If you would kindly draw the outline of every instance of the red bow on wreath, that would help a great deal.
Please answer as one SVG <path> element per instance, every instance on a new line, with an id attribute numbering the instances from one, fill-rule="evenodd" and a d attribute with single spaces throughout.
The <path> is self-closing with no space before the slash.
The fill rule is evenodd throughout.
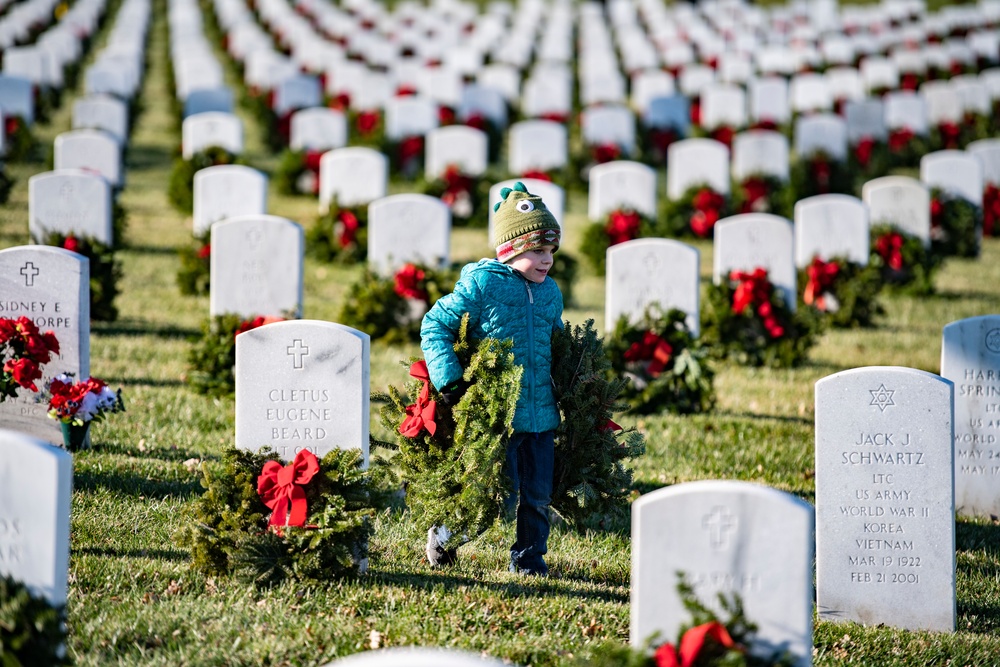
<path id="1" fill-rule="evenodd" d="M 341 248 L 346 248 L 356 242 L 357 232 L 360 226 L 359 220 L 355 214 L 348 210 L 341 210 L 337 217 L 337 241 Z"/>
<path id="2" fill-rule="evenodd" d="M 731 649 L 736 645 L 725 627 L 717 621 L 713 621 L 692 628 L 685 632 L 680 642 L 679 652 L 671 643 L 662 644 L 653 655 L 656 667 L 690 667 L 696 664 L 701 653 L 707 643 L 717 645 L 725 649 Z"/>
<path id="3" fill-rule="evenodd" d="M 401 164 L 405 165 L 412 160 L 418 158 L 423 149 L 425 139 L 421 136 L 410 136 L 403 139 L 399 145 L 399 159 Z"/>
<path id="4" fill-rule="evenodd" d="M 904 267 L 904 262 L 901 250 L 904 242 L 902 235 L 895 232 L 889 232 L 879 237 L 876 241 L 875 248 L 876 252 L 891 269 L 897 271 L 901 271 Z"/>
<path id="5" fill-rule="evenodd" d="M 959 125 L 953 122 L 946 122 L 939 124 L 938 128 L 943 146 L 947 149 L 955 149 L 959 147 L 959 139 L 960 129 Z"/>
<path id="6" fill-rule="evenodd" d="M 611 143 L 594 145 L 592 149 L 594 159 L 597 163 L 601 164 L 617 160 L 621 154 L 621 149 L 617 144 Z"/>
<path id="7" fill-rule="evenodd" d="M 757 267 L 753 272 L 749 273 L 738 271 L 732 271 L 729 277 L 730 280 L 738 283 L 733 295 L 732 313 L 739 315 L 749 306 L 762 318 L 763 324 L 771 338 L 778 338 L 784 335 L 785 331 L 776 318 L 770 301 L 774 286 L 769 281 L 767 269 Z"/>
<path id="8" fill-rule="evenodd" d="M 931 230 L 941 230 L 942 226 L 942 221 L 944 209 L 942 201 L 936 197 L 932 197 L 930 203 L 931 225 Z"/>
<path id="9" fill-rule="evenodd" d="M 307 450 L 302 450 L 297 453 L 293 462 L 285 466 L 276 461 L 269 461 L 264 465 L 263 470 L 257 481 L 257 490 L 265 505 L 272 510 L 268 526 L 274 526 L 279 534 L 282 526 L 305 526 L 308 509 L 304 487 L 319 471 L 319 463 L 315 455 Z"/>
<path id="10" fill-rule="evenodd" d="M 452 164 L 447 166 L 442 176 L 445 185 L 445 189 L 441 196 L 441 200 L 451 208 L 459 198 L 463 196 L 470 196 L 472 185 L 472 179 L 462 173 L 458 166 Z"/>
<path id="11" fill-rule="evenodd" d="M 702 238 L 710 237 L 715 224 L 720 218 L 722 206 L 724 205 L 724 197 L 709 188 L 701 188 L 692 200 L 692 205 L 695 210 L 689 223 L 693 233 Z"/>
<path id="12" fill-rule="evenodd" d="M 399 431 L 404 437 L 415 438 L 419 436 L 422 430 L 426 430 L 432 437 L 436 431 L 436 425 L 434 421 L 436 406 L 436 402 L 430 399 L 430 382 L 429 373 L 425 360 L 420 360 L 411 365 L 409 372 L 410 376 L 423 382 L 423 386 L 416 403 L 406 407 L 407 416 L 399 426 Z"/>
<path id="13" fill-rule="evenodd" d="M 711 138 L 722 143 L 728 147 L 726 148 L 731 148 L 735 133 L 734 129 L 728 126 L 722 126 L 715 129 L 711 132 Z"/>
<path id="14" fill-rule="evenodd" d="M 807 268 L 808 281 L 804 293 L 803 299 L 805 304 L 812 305 L 822 311 L 826 311 L 825 294 L 831 287 L 840 270 L 840 266 L 836 261 L 824 262 L 820 257 L 815 257 L 812 262 Z"/>
<path id="15" fill-rule="evenodd" d="M 378 111 L 369 110 L 371 111 L 363 111 L 358 114 L 356 121 L 356 125 L 359 133 L 363 136 L 367 136 L 374 132 L 378 125 L 380 120 L 380 115 Z"/>
<path id="16" fill-rule="evenodd" d="M 1000 188 L 993 184 L 988 184 L 984 190 L 983 203 L 983 230 L 984 236 L 993 236 L 994 227 L 1000 219 Z"/>
<path id="17" fill-rule="evenodd" d="M 871 159 L 875 144 L 875 140 L 870 137 L 863 137 L 855 147 L 854 151 L 855 157 L 859 165 L 863 168 L 867 168 Z"/>
<path id="18" fill-rule="evenodd" d="M 532 179 L 550 182 L 553 180 L 550 174 L 547 172 L 539 170 L 527 170 L 520 176 L 524 179 Z"/>
<path id="19" fill-rule="evenodd" d="M 421 287 L 421 283 L 425 278 L 425 271 L 420 269 L 412 263 L 408 263 L 401 268 L 394 276 L 394 290 L 397 295 L 406 298 L 428 301 L 429 297 L 426 290 Z"/>
<path id="20" fill-rule="evenodd" d="M 637 211 L 628 211 L 616 210 L 611 213 L 607 224 L 605 230 L 609 238 L 609 245 L 616 245 L 637 238 L 640 230 L 641 223 L 641 219 Z"/>
<path id="21" fill-rule="evenodd" d="M 910 129 L 905 127 L 891 131 L 888 140 L 888 148 L 894 153 L 898 153 L 907 148 L 908 145 L 915 135 Z"/>
<path id="22" fill-rule="evenodd" d="M 741 186 L 743 193 L 743 204 L 741 208 L 741 213 L 759 212 L 767 207 L 767 200 L 769 193 L 768 183 L 763 179 L 756 177 L 750 177 L 743 182 Z"/>
<path id="23" fill-rule="evenodd" d="M 827 194 L 830 192 L 831 166 L 829 161 L 824 158 L 820 157 L 810 160 L 809 164 L 812 180 L 816 184 L 819 194 Z"/>
<path id="24" fill-rule="evenodd" d="M 646 369 L 650 377 L 656 378 L 665 370 L 670 361 L 673 351 L 668 342 L 658 335 L 651 331 L 646 331 L 642 341 L 633 343 L 625 353 L 623 358 L 627 361 L 650 361 Z"/>

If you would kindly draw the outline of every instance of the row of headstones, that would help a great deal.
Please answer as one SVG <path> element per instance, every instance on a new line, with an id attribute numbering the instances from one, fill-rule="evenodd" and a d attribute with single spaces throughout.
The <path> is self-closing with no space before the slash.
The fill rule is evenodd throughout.
<path id="1" fill-rule="evenodd" d="M 171 0 L 168 7 L 168 20 L 170 31 L 170 55 L 175 86 L 174 95 L 182 102 L 182 118 L 198 113 L 209 112 L 233 113 L 234 109 L 234 93 L 225 83 L 224 70 L 204 32 L 203 17 L 199 4 L 194 0 Z"/>
<path id="2" fill-rule="evenodd" d="M 64 80 L 64 74 L 69 65 L 82 61 L 85 40 L 95 33 L 105 10 L 107 0 L 81 0 L 73 4 L 57 23 L 41 34 L 33 45 L 20 47 L 5 46 L 3 57 L 3 69 L 0 75 L 0 113 L 3 119 L 18 118 L 30 127 L 34 123 L 36 115 L 36 94 L 48 89 L 62 89 Z M 32 2 L 15 6 L 5 17 L 13 22 L 3 34 L 8 38 L 12 35 L 17 42 L 27 39 L 34 21 L 28 21 L 26 17 L 34 17 L 33 12 L 26 9 Z M 44 23 L 52 14 L 54 7 L 49 7 L 39 22 Z M 15 21 L 13 16 L 22 12 L 22 18 Z"/>

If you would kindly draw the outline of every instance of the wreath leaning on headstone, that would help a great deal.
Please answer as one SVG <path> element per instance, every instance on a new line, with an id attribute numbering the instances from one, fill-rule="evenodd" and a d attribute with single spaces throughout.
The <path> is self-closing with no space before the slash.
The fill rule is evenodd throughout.
<path id="1" fill-rule="evenodd" d="M 318 216 L 314 223 L 306 232 L 306 254 L 319 261 L 352 264 L 363 261 L 367 258 L 368 205 L 340 206 L 335 196 L 331 201 L 326 212 Z"/>
<path id="2" fill-rule="evenodd" d="M 797 283 L 799 287 L 799 298 L 802 303 L 820 312 L 828 324 L 840 328 L 867 327 L 873 325 L 876 317 L 886 312 L 877 299 L 884 283 L 879 268 L 870 262 L 864 266 L 848 260 L 844 257 L 835 257 L 826 262 L 816 255 L 809 265 L 799 271 Z"/>
<path id="3" fill-rule="evenodd" d="M 919 238 L 903 232 L 888 224 L 874 224 L 870 231 L 870 265 L 878 269 L 884 289 L 891 292 L 917 296 L 928 295 L 934 292 L 933 275 L 942 262 L 942 257 L 930 251 Z"/>
<path id="4" fill-rule="evenodd" d="M 177 274 L 177 281 L 180 293 L 184 295 L 202 295 L 210 293 L 210 272 L 211 255 L 210 232 L 205 232 L 204 234 L 196 235 L 190 245 L 182 246 L 178 251 L 181 266 Z"/>
<path id="5" fill-rule="evenodd" d="M 196 153 L 188 159 L 181 157 L 176 158 L 169 178 L 168 197 L 170 201 L 178 211 L 184 214 L 191 214 L 193 210 L 193 194 L 194 176 L 196 172 L 207 167 L 234 164 L 247 164 L 246 160 L 240 156 L 234 155 L 222 147 L 212 146 Z"/>
<path id="6" fill-rule="evenodd" d="M 49 232 L 40 240 L 41 244 L 63 248 L 87 257 L 89 261 L 90 313 L 91 320 L 111 322 L 118 318 L 118 309 L 114 302 L 119 292 L 119 283 L 123 274 L 121 262 L 117 257 L 114 248 L 90 237 L 54 232 Z"/>
<path id="7" fill-rule="evenodd" d="M 0 577 L 0 666 L 34 666 L 67 665 L 71 662 L 66 655 L 65 644 L 67 635 L 65 621 L 65 606 L 54 606 L 42 597 L 34 595 L 24 584 L 6 575 Z"/>
<path id="8" fill-rule="evenodd" d="M 930 195 L 932 252 L 944 257 L 956 257 L 973 258 L 978 257 L 981 249 L 982 213 L 980 207 L 962 197 L 938 188 L 932 188 Z"/>
<path id="9" fill-rule="evenodd" d="M 606 342 L 607 352 L 615 374 L 630 379 L 622 394 L 632 411 L 641 414 L 660 412 L 686 414 L 706 412 L 713 407 L 715 400 L 713 385 L 714 372 L 707 360 L 709 352 L 699 338 L 695 337 L 685 323 L 686 313 L 673 308 L 665 312 L 655 305 L 647 309 L 641 321 L 633 325 L 625 315 L 620 318 Z"/>
<path id="10" fill-rule="evenodd" d="M 799 366 L 807 357 L 808 352 L 822 328 L 822 320 L 815 310 L 803 307 L 792 312 L 781 294 L 770 281 L 767 270 L 759 267 L 750 272 L 732 271 L 726 280 L 709 286 L 703 318 L 702 337 L 718 356 L 731 359 L 745 365 L 784 368 Z"/>
<path id="11" fill-rule="evenodd" d="M 303 448 L 289 464 L 283 465 L 268 446 L 256 453 L 237 449 L 226 450 L 220 465 L 201 463 L 201 484 L 206 490 L 192 506 L 174 537 L 177 545 L 191 549 L 192 568 L 207 575 L 232 575 L 260 586 L 276 585 L 286 580 L 317 583 L 356 574 L 365 568 L 372 525 L 370 518 L 387 504 L 388 497 L 380 483 L 385 472 L 380 464 L 365 470 L 360 449 L 333 449 L 320 460 Z"/>
<path id="12" fill-rule="evenodd" d="M 581 245 L 581 252 L 588 260 L 597 275 L 604 275 L 606 271 L 606 251 L 611 246 L 642 237 L 658 236 L 655 229 L 655 222 L 634 209 L 621 208 L 610 211 L 603 221 L 590 223 L 585 230 Z"/>
<path id="13" fill-rule="evenodd" d="M 727 197 L 715 190 L 706 183 L 692 185 L 677 200 L 665 199 L 661 205 L 662 235 L 671 238 L 713 238 L 715 223 L 729 215 L 730 207 Z"/>
<path id="14" fill-rule="evenodd" d="M 248 318 L 232 314 L 212 316 L 203 323 L 201 336 L 193 340 L 193 344 L 188 356 L 190 370 L 186 377 L 187 384 L 197 393 L 215 396 L 227 396 L 235 391 L 236 335 L 270 323 L 281 321 L 287 318 L 259 316 Z"/>

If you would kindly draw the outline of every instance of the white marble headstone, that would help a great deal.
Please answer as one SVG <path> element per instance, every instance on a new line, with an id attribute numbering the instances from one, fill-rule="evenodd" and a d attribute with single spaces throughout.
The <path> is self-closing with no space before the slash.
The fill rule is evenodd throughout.
<path id="1" fill-rule="evenodd" d="M 54 170 L 79 169 L 92 172 L 105 178 L 114 189 L 124 185 L 124 175 L 122 167 L 121 147 L 115 137 L 101 130 L 76 130 L 59 134 L 54 141 Z"/>
<path id="2" fill-rule="evenodd" d="M 299 315 L 302 307 L 303 265 L 304 242 L 302 229 L 296 222 L 276 216 L 265 215 L 231 218 L 211 225 L 211 280 L 210 311 L 211 315 L 236 314 L 246 317 Z"/>
<path id="3" fill-rule="evenodd" d="M 193 183 L 193 235 L 198 236 L 205 234 L 215 222 L 229 218 L 248 215 L 262 215 L 267 213 L 267 195 L 268 181 L 267 176 L 253 168 L 242 165 L 216 165 L 199 170 L 195 173 Z"/>
<path id="4" fill-rule="evenodd" d="M 790 101 L 793 111 L 801 113 L 824 111 L 828 111 L 832 108 L 834 99 L 827 79 L 823 74 L 809 73 L 795 75 L 791 80 L 789 91 Z"/>
<path id="5" fill-rule="evenodd" d="M 581 115 L 581 130 L 584 143 L 589 145 L 616 144 L 627 156 L 633 154 L 635 150 L 635 118 L 632 110 L 624 106 L 608 105 L 585 109 Z"/>
<path id="6" fill-rule="evenodd" d="M 841 194 L 823 194 L 799 200 L 795 205 L 795 260 L 798 267 L 805 267 L 817 256 L 825 261 L 838 257 L 843 257 L 854 263 L 864 266 L 868 264 L 870 248 L 868 209 L 859 198 Z"/>
<path id="7" fill-rule="evenodd" d="M 29 231 L 34 242 L 42 242 L 47 232 L 71 233 L 83 237 L 91 237 L 107 245 L 114 245 L 112 226 L 111 187 L 107 180 L 95 173 L 75 169 L 47 172 L 32 176 L 29 180 Z"/>
<path id="8" fill-rule="evenodd" d="M 931 188 L 939 188 L 954 195 L 960 196 L 978 207 L 982 207 L 984 184 L 982 164 L 979 158 L 967 152 L 958 150 L 944 150 L 925 154 L 920 161 L 920 180 Z"/>
<path id="9" fill-rule="evenodd" d="M 637 162 L 625 161 L 614 161 L 594 166 L 590 171 L 588 206 L 588 218 L 593 221 L 597 221 L 616 209 L 632 209 L 647 217 L 655 218 L 657 211 L 657 191 L 656 172 L 651 167 Z"/>
<path id="10" fill-rule="evenodd" d="M 564 167 L 568 160 L 568 132 L 565 124 L 543 120 L 528 120 L 515 123 L 510 127 L 508 143 L 508 169 L 511 174 L 522 174 L 531 170 L 545 171 Z"/>
<path id="11" fill-rule="evenodd" d="M 710 139 L 694 138 L 675 142 L 668 147 L 667 171 L 667 197 L 672 200 L 680 199 L 689 188 L 698 185 L 706 184 L 720 194 L 728 195 L 730 191 L 730 151 L 723 143 Z"/>
<path id="12" fill-rule="evenodd" d="M 673 128 L 682 137 L 687 136 L 690 126 L 690 107 L 688 98 L 680 95 L 654 97 L 651 101 L 641 120 L 647 127 L 656 128 Z"/>
<path id="13" fill-rule="evenodd" d="M 59 342 L 60 353 L 42 367 L 43 377 L 34 383 L 41 391 L 44 382 L 62 373 L 73 373 L 78 378 L 89 377 L 90 327 L 90 303 L 89 262 L 86 257 L 63 249 L 47 246 L 17 246 L 0 250 L 0 317 L 15 319 L 21 316 L 29 317 L 42 332 L 53 330 Z M 63 443 L 59 422 L 47 416 L 46 403 L 34 403 L 35 393 L 20 388 L 16 398 L 0 402 L 0 421 L 5 427 L 26 433 L 54 444 Z"/>
<path id="14" fill-rule="evenodd" d="M 484 131 L 466 125 L 453 125 L 434 129 L 426 135 L 425 167 L 425 177 L 430 181 L 443 175 L 449 166 L 455 166 L 465 175 L 479 177 L 486 171 L 489 155 L 488 137 Z"/>
<path id="15" fill-rule="evenodd" d="M 1000 139 L 984 139 L 969 143 L 966 148 L 967 152 L 972 154 L 979 158 L 982 167 L 984 184 L 989 184 L 996 185 L 1000 184 Z"/>
<path id="16" fill-rule="evenodd" d="M 436 197 L 422 194 L 396 194 L 374 201 L 368 206 L 368 262 L 372 269 L 384 275 L 391 275 L 405 263 L 418 263 L 439 268 L 447 265 L 450 257 L 451 214 L 449 207 Z"/>
<path id="17" fill-rule="evenodd" d="M 956 617 L 953 382 L 921 370 L 897 367 L 866 367 L 840 372 L 818 381 L 815 386 L 817 603 L 820 620 L 853 621 L 872 626 L 883 624 L 910 630 L 955 631 Z"/>
<path id="18" fill-rule="evenodd" d="M 450 649 L 427 647 L 394 647 L 377 650 L 365 651 L 344 657 L 327 664 L 323 667 L 501 667 L 507 663 L 475 653 Z"/>
<path id="19" fill-rule="evenodd" d="M 701 126 L 709 130 L 722 126 L 727 126 L 733 128 L 741 128 L 747 126 L 747 111 L 746 94 L 741 86 L 729 84 L 715 84 L 702 91 L 701 100 Z"/>
<path id="20" fill-rule="evenodd" d="M 905 128 L 918 135 L 926 135 L 928 131 L 928 119 L 926 103 L 922 97 L 911 91 L 897 91 L 886 94 L 884 101 L 885 123 L 888 128 L 893 129 Z"/>
<path id="21" fill-rule="evenodd" d="M 644 238 L 628 241 L 609 247 L 607 253 L 605 327 L 607 331 L 613 330 L 619 318 L 626 315 L 632 323 L 641 321 L 646 308 L 656 302 L 665 311 L 675 308 L 687 313 L 686 324 L 696 337 L 699 333 L 699 252 L 693 246 L 671 239 Z"/>
<path id="22" fill-rule="evenodd" d="M 714 235 L 713 278 L 717 283 L 727 279 L 731 271 L 736 270 L 748 272 L 760 268 L 768 269 L 769 279 L 776 289 L 781 291 L 786 304 L 791 310 L 795 311 L 797 296 L 796 288 L 797 274 L 794 259 L 793 234 L 793 222 L 779 216 L 762 213 L 750 213 L 731 216 L 716 223 Z"/>
<path id="23" fill-rule="evenodd" d="M 5 117 L 18 116 L 30 126 L 34 121 L 34 95 L 32 82 L 28 79 L 7 74 L 0 74 L 0 109 Z"/>
<path id="24" fill-rule="evenodd" d="M 822 152 L 835 161 L 845 161 L 847 157 L 847 131 L 846 124 L 842 118 L 833 114 L 822 114 L 802 117 L 796 119 L 794 135 L 795 150 L 800 159 L 808 157 L 818 152 Z"/>
<path id="25" fill-rule="evenodd" d="M 122 147 L 127 142 L 129 121 L 128 116 L 128 107 L 124 102 L 114 97 L 105 95 L 80 98 L 74 102 L 72 124 L 74 129 L 96 129 L 103 130 L 114 137 Z"/>
<path id="26" fill-rule="evenodd" d="M 732 155 L 732 173 L 735 180 L 739 183 L 751 175 L 762 174 L 775 177 L 786 182 L 789 177 L 789 147 L 787 138 L 777 131 L 765 130 L 752 130 L 735 135 L 733 140 Z"/>
<path id="27" fill-rule="evenodd" d="M 844 107 L 844 115 L 847 127 L 847 136 L 850 144 L 855 145 L 863 139 L 867 138 L 882 142 L 888 137 L 888 131 L 885 121 L 884 107 L 881 100 L 868 98 L 861 100 L 847 102 Z"/>
<path id="28" fill-rule="evenodd" d="M 300 110 L 292 114 L 290 122 L 290 136 L 289 147 L 293 150 L 299 151 L 304 150 L 308 151 L 325 150 L 344 147 L 347 143 L 348 132 L 346 115 L 341 111 L 323 107 L 314 107 Z"/>
<path id="29" fill-rule="evenodd" d="M 384 154 L 371 148 L 361 147 L 345 147 L 327 152 L 321 157 L 320 173 L 319 207 L 321 214 L 328 209 L 331 202 L 335 197 L 339 206 L 353 206 L 369 203 L 386 195 L 388 186 L 388 160 Z"/>
<path id="30" fill-rule="evenodd" d="M 869 210 L 869 219 L 872 225 L 889 224 L 906 233 L 921 239 L 926 247 L 930 247 L 930 193 L 926 185 L 912 178 L 901 176 L 886 176 L 869 181 L 862 187 L 862 198 Z"/>
<path id="31" fill-rule="evenodd" d="M 236 339 L 236 448 L 255 451 L 266 445 L 271 446 L 283 460 L 290 461 L 303 448 L 321 458 L 334 449 L 361 449 L 367 467 L 369 450 L 370 339 L 367 334 L 339 324 L 313 320 L 295 320 L 268 324 L 240 334 Z"/>
<path id="32" fill-rule="evenodd" d="M 220 147 L 233 154 L 237 155 L 243 152 L 243 132 L 242 121 L 234 114 L 213 111 L 194 114 L 185 118 L 182 123 L 182 154 L 185 159 L 189 159 L 196 153 L 211 147 Z"/>
<path id="33" fill-rule="evenodd" d="M 941 376 L 955 383 L 955 501 L 957 513 L 966 516 L 1000 516 L 1000 382 L 1000 315 L 993 314 L 963 319 L 947 324 L 943 330 Z"/>
<path id="34" fill-rule="evenodd" d="M 34 595 L 42 597 L 56 607 L 67 602 L 70 541 L 70 519 L 73 476 L 73 457 L 68 452 L 23 434 L 0 428 L 0 575 L 9 576 L 27 586 Z"/>
<path id="35" fill-rule="evenodd" d="M 788 651 L 798 667 L 811 665 L 813 600 L 813 509 L 809 504 L 787 493 L 747 482 L 710 480 L 678 484 L 643 495 L 632 504 L 631 644 L 637 648 L 657 632 L 661 640 L 673 641 L 691 618 L 676 590 L 678 572 L 682 572 L 700 600 L 719 614 L 717 593 L 740 595 L 747 615 L 758 625 L 754 648 L 768 654 Z"/>
<path id="36" fill-rule="evenodd" d="M 750 118 L 752 122 L 770 121 L 779 125 L 788 122 L 791 116 L 791 109 L 788 97 L 788 83 L 783 77 L 767 77 L 751 80 L 748 87 Z"/>
<path id="37" fill-rule="evenodd" d="M 227 87 L 219 87 L 193 90 L 184 100 L 184 106 L 183 117 L 186 118 L 197 114 L 211 112 L 232 114 L 234 110 L 233 91 Z"/>
<path id="38" fill-rule="evenodd" d="M 424 136 L 439 125 L 438 106 L 431 98 L 416 96 L 393 98 L 387 102 L 385 110 L 385 133 L 387 138 L 391 140 L 398 140 L 411 136 Z"/>

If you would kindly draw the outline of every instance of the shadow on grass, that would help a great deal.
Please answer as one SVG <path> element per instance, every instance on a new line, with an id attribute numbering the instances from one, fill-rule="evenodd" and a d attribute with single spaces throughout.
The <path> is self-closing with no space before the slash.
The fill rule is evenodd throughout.
<path id="1" fill-rule="evenodd" d="M 126 248 L 127 251 L 139 254 L 176 256 L 178 252 L 177 248 L 173 246 L 133 245 L 135 244 L 129 244 Z"/>
<path id="2" fill-rule="evenodd" d="M 129 171 L 155 170 L 162 170 L 164 164 L 173 164 L 175 156 L 173 151 L 169 147 L 146 144 L 134 144 L 129 146 L 126 164 Z"/>
<path id="3" fill-rule="evenodd" d="M 74 473 L 74 491 L 91 492 L 104 489 L 114 493 L 144 497 L 149 499 L 190 498 L 201 493 L 201 485 L 197 479 L 185 480 L 162 480 L 115 472 L 84 470 Z"/>
<path id="4" fill-rule="evenodd" d="M 627 604 L 629 600 L 629 594 L 609 591 L 586 591 L 566 588 L 565 582 L 580 581 L 605 585 L 625 585 L 617 581 L 609 582 L 605 579 L 583 578 L 571 576 L 564 572 L 562 578 L 523 577 L 510 582 L 487 582 L 475 577 L 441 573 L 425 573 L 421 572 L 409 573 L 371 572 L 372 583 L 394 585 L 406 588 L 416 588 L 430 590 L 441 585 L 448 593 L 460 588 L 486 589 L 509 598 L 529 598 L 552 595 L 562 597 L 573 597 L 590 600 Z"/>
<path id="5" fill-rule="evenodd" d="M 189 553 L 177 550 L 159 549 L 123 550 L 106 548 L 90 547 L 85 547 L 81 548 L 73 548 L 72 554 L 118 558 L 145 558 L 161 560 L 178 561 L 184 561 L 189 559 Z"/>
<path id="6" fill-rule="evenodd" d="M 140 450 L 134 447 L 124 447 L 111 444 L 101 444 L 96 448 L 96 452 L 103 455 L 116 455 L 139 459 L 157 460 L 169 462 L 182 462 L 194 458 L 205 458 L 204 455 L 186 449 L 174 447 L 167 448 L 159 447 L 151 447 L 144 450 Z"/>
<path id="7" fill-rule="evenodd" d="M 187 339 L 199 334 L 198 330 L 167 326 L 155 326 L 141 320 L 120 320 L 112 323 L 92 322 L 92 332 L 104 335 L 138 336 L 151 335 L 163 338 L 180 339 Z"/>
<path id="8" fill-rule="evenodd" d="M 186 386 L 182 380 L 176 379 L 135 378 L 123 376 L 109 376 L 103 378 L 109 385 L 119 384 L 131 386 L 166 387 L 177 387 Z"/>
<path id="9" fill-rule="evenodd" d="M 739 412 L 717 410 L 714 414 L 715 416 L 730 419 L 735 422 L 745 420 L 751 420 L 755 421 L 764 420 L 772 420 L 781 422 L 813 426 L 815 418 L 806 416 L 782 415 L 774 415 L 746 412 L 747 411 Z"/>
<path id="10" fill-rule="evenodd" d="M 945 291 L 937 291 L 929 297 L 932 299 L 936 298 L 945 301 L 970 300 L 979 300 L 992 302 L 996 299 L 996 295 L 976 290 L 954 291 L 943 290 Z"/>

